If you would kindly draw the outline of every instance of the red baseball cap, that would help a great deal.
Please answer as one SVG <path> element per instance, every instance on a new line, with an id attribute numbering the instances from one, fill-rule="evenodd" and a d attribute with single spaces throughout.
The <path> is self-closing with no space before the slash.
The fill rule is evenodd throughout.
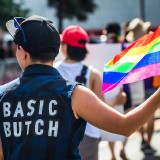
<path id="1" fill-rule="evenodd" d="M 61 35 L 61 42 L 63 42 L 71 46 L 75 47 L 84 48 L 86 47 L 86 43 L 88 42 L 88 35 L 86 31 L 81 27 L 77 25 L 70 25 L 70 26 L 64 29 Z"/>

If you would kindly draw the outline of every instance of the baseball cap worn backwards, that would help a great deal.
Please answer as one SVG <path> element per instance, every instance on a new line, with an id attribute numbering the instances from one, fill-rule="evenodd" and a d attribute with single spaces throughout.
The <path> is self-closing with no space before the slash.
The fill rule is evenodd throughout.
<path id="1" fill-rule="evenodd" d="M 88 35 L 86 31 L 81 27 L 76 25 L 72 25 L 68 27 L 63 30 L 61 37 L 61 42 L 62 42 L 74 47 L 85 48 L 86 46 L 87 40 L 88 42 Z"/>
<path id="2" fill-rule="evenodd" d="M 9 32 L 13 38 L 15 43 L 21 46 L 30 54 L 35 56 L 48 57 L 56 57 L 59 51 L 60 43 L 60 38 L 59 34 L 52 21 L 46 18 L 41 16 L 33 15 L 26 19 L 21 17 L 15 17 L 14 19 L 10 20 L 6 23 L 6 26 Z"/>

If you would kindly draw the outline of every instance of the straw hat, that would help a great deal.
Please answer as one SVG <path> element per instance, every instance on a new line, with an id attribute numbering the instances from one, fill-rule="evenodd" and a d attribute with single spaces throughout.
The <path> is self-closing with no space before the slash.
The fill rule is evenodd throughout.
<path id="1" fill-rule="evenodd" d="M 129 24 L 127 28 L 128 32 L 127 36 L 126 34 L 126 39 L 128 42 L 132 42 L 136 40 L 143 35 L 148 33 L 150 26 L 151 28 L 151 23 L 149 22 L 145 22 L 139 18 L 136 18 L 132 20 Z"/>

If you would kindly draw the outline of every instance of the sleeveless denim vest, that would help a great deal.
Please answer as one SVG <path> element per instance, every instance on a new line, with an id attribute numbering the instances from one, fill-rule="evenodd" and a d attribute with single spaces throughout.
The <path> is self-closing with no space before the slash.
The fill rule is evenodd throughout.
<path id="1" fill-rule="evenodd" d="M 0 135 L 2 140 L 2 144 L 4 152 L 4 159 L 7 160 L 81 160 L 79 153 L 78 146 L 83 137 L 86 123 L 83 119 L 79 118 L 78 120 L 74 117 L 71 105 L 71 97 L 75 87 L 77 83 L 64 80 L 58 72 L 57 70 L 50 66 L 35 64 L 37 65 L 32 65 L 26 68 L 21 77 L 11 82 L 4 85 L 0 86 Z"/>

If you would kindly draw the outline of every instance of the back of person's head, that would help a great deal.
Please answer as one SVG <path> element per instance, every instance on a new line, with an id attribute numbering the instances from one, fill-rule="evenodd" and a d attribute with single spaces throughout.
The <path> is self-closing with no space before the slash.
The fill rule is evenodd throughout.
<path id="1" fill-rule="evenodd" d="M 15 43 L 19 46 L 20 46 L 26 51 L 30 54 L 32 60 L 48 61 L 53 60 L 54 60 L 58 53 L 59 53 L 60 41 L 60 37 L 58 32 L 54 26 L 53 22 L 45 17 L 35 15 L 26 19 L 21 17 L 17 17 L 13 19 L 8 21 L 6 24 L 6 26 L 9 32 L 13 37 Z"/>
<path id="2" fill-rule="evenodd" d="M 120 24 L 117 22 L 112 22 L 108 23 L 106 27 L 107 33 L 116 33 L 118 36 L 120 34 L 121 30 Z"/>
<path id="3" fill-rule="evenodd" d="M 67 53 L 70 59 L 78 61 L 81 61 L 85 59 L 87 52 L 88 54 L 86 47 L 86 45 L 88 41 L 88 35 L 86 31 L 81 27 L 77 25 L 71 25 L 64 29 L 61 35 L 61 41 L 63 45 L 63 43 L 67 44 Z"/>
<path id="4" fill-rule="evenodd" d="M 108 23 L 105 29 L 106 31 L 108 42 L 112 42 L 115 43 L 119 42 L 119 38 L 121 33 L 121 27 L 119 23 L 117 22 L 111 22 L 109 23 Z"/>

